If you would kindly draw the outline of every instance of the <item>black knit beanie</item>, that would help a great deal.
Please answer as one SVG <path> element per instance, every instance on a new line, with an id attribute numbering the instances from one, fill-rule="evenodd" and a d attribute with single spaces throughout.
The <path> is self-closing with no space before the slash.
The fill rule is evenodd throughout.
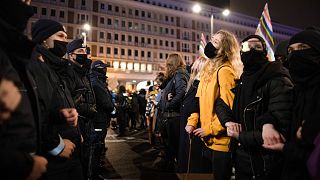
<path id="1" fill-rule="evenodd" d="M 248 36 L 241 41 L 242 43 L 248 41 L 250 39 L 254 39 L 252 38 L 260 39 L 258 40 L 262 43 L 263 49 L 264 54 L 267 55 L 267 51 L 266 44 L 264 40 L 261 36 L 257 35 L 250 35 Z"/>
<path id="2" fill-rule="evenodd" d="M 277 46 L 274 54 L 276 55 L 274 56 L 282 56 L 287 57 L 288 55 L 287 49 L 288 47 L 289 40 L 283 40 L 285 41 L 281 41 Z"/>
<path id="3" fill-rule="evenodd" d="M 65 33 L 65 30 L 62 24 L 53 20 L 45 19 L 40 19 L 33 25 L 32 30 L 32 41 L 36 43 L 41 43 L 46 39 L 52 35 L 59 31 L 64 31 Z"/>
<path id="4" fill-rule="evenodd" d="M 310 27 L 305 30 L 298 33 L 291 38 L 288 46 L 292 45 L 290 44 L 299 43 L 303 43 L 307 44 L 319 52 L 320 52 L 320 33 L 319 29 L 318 29 L 314 27 Z"/>

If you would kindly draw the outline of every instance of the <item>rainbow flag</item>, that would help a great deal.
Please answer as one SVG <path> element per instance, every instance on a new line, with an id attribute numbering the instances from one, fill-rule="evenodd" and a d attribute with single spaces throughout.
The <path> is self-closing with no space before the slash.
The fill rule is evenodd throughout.
<path id="1" fill-rule="evenodd" d="M 273 61 L 275 60 L 274 56 L 274 52 L 272 48 L 274 46 L 273 33 L 272 25 L 270 15 L 269 16 L 268 4 L 266 3 L 258 24 L 255 34 L 260 36 L 265 40 L 266 44 L 267 51 L 269 60 Z"/>

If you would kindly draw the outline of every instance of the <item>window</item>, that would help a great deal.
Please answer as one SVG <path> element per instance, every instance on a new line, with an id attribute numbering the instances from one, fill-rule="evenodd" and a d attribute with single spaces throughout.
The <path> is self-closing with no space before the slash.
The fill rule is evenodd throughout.
<path id="1" fill-rule="evenodd" d="M 86 5 L 86 1 L 84 0 L 82 0 L 81 3 L 82 6 L 85 6 Z"/>
<path id="2" fill-rule="evenodd" d="M 105 4 L 103 3 L 100 4 L 100 9 L 104 10 L 105 8 Z"/>
<path id="3" fill-rule="evenodd" d="M 141 37 L 141 43 L 145 44 L 143 43 L 145 43 L 145 38 L 143 37 Z"/>
<path id="4" fill-rule="evenodd" d="M 122 8 L 122 14 L 126 14 L 126 9 L 124 8 Z"/>
<path id="5" fill-rule="evenodd" d="M 154 45 L 157 45 L 157 41 L 158 40 L 154 39 Z"/>
<path id="6" fill-rule="evenodd" d="M 125 28 L 126 26 L 126 22 L 124 21 L 122 21 L 122 27 Z"/>
<path id="7" fill-rule="evenodd" d="M 64 11 L 60 11 L 59 16 L 60 18 L 64 18 Z"/>
<path id="8" fill-rule="evenodd" d="M 138 50 L 136 50 L 134 51 L 136 58 L 138 55 Z"/>
<path id="9" fill-rule="evenodd" d="M 144 17 L 145 17 L 145 11 L 141 11 L 141 16 Z"/>
<path id="10" fill-rule="evenodd" d="M 162 46 L 163 45 L 163 41 L 161 39 L 159 45 Z"/>
<path id="11" fill-rule="evenodd" d="M 171 43 L 171 47 L 174 47 L 174 42 L 172 41 Z"/>
<path id="12" fill-rule="evenodd" d="M 108 11 L 112 11 L 112 5 L 109 4 L 108 7 Z"/>
<path id="13" fill-rule="evenodd" d="M 35 14 L 37 14 L 37 7 L 33 6 L 32 5 L 34 13 Z"/>
<path id="14" fill-rule="evenodd" d="M 114 36 L 115 41 L 118 41 L 118 34 L 115 34 L 115 38 Z"/>
<path id="15" fill-rule="evenodd" d="M 167 41 L 165 41 L 165 46 L 168 47 L 169 46 L 169 42 Z"/>
<path id="16" fill-rule="evenodd" d="M 114 48 L 114 55 L 118 55 L 118 48 Z"/>
<path id="17" fill-rule="evenodd" d="M 100 24 L 104 24 L 104 18 L 102 17 L 100 17 Z"/>
<path id="18" fill-rule="evenodd" d="M 107 47 L 107 54 L 111 54 L 111 48 L 109 47 Z"/>
<path id="19" fill-rule="evenodd" d="M 169 34 L 169 29 L 167 28 L 165 28 L 165 33 L 168 34 Z"/>
<path id="20" fill-rule="evenodd" d="M 132 22 L 128 22 L 128 25 L 129 29 L 133 29 L 133 25 Z"/>
<path id="21" fill-rule="evenodd" d="M 117 5 L 115 8 L 115 12 L 119 12 L 119 7 Z"/>
<path id="22" fill-rule="evenodd" d="M 111 40 L 111 33 L 107 33 L 107 39 L 110 40 Z"/>
<path id="23" fill-rule="evenodd" d="M 171 22 L 174 22 L 174 17 L 171 17 Z"/>
<path id="24" fill-rule="evenodd" d="M 119 20 L 115 19 L 114 22 L 114 26 L 116 29 L 119 25 Z"/>
<path id="25" fill-rule="evenodd" d="M 161 52 L 159 56 L 161 60 L 162 58 L 163 60 L 163 54 Z"/>
<path id="26" fill-rule="evenodd" d="M 128 51 L 128 56 L 132 56 L 132 50 L 130 48 Z"/>
<path id="27" fill-rule="evenodd" d="M 132 36 L 130 34 L 128 37 L 128 41 L 131 42 L 132 42 Z"/>
<path id="28" fill-rule="evenodd" d="M 148 44 L 151 44 L 151 38 L 148 38 L 147 41 Z"/>
<path id="29" fill-rule="evenodd" d="M 109 17 L 107 20 L 107 24 L 110 25 L 112 25 L 112 21 Z"/>
<path id="30" fill-rule="evenodd" d="M 42 8 L 41 14 L 44 15 L 46 15 L 46 11 L 47 13 L 46 8 Z"/>
<path id="31" fill-rule="evenodd" d="M 139 16 L 139 10 L 135 10 L 135 16 Z"/>
<path id="32" fill-rule="evenodd" d="M 132 15 L 132 9 L 129 9 L 129 15 Z"/>
<path id="33" fill-rule="evenodd" d="M 104 32 L 100 32 L 100 39 L 104 39 Z"/>
<path id="34" fill-rule="evenodd" d="M 154 26 L 154 32 L 157 32 L 157 26 Z"/>
<path id="35" fill-rule="evenodd" d="M 145 55 L 144 51 L 141 51 L 141 57 L 144 57 Z"/>
<path id="36" fill-rule="evenodd" d="M 51 16 L 55 16 L 56 12 L 54 9 L 51 9 L 51 13 L 50 14 Z"/>
<path id="37" fill-rule="evenodd" d="M 145 28 L 145 24 L 141 24 L 141 30 L 143 30 L 144 32 Z"/>
<path id="38" fill-rule="evenodd" d="M 147 56 L 149 59 L 151 57 L 151 53 L 152 52 L 148 51 Z"/>
<path id="39" fill-rule="evenodd" d="M 99 53 L 102 54 L 104 49 L 105 48 L 101 47 L 99 49 Z"/>
<path id="40" fill-rule="evenodd" d="M 139 37 L 135 36 L 135 41 L 133 42 L 138 43 L 138 38 Z"/>
<path id="41" fill-rule="evenodd" d="M 149 18 L 151 18 L 151 13 L 149 11 L 147 14 L 148 19 Z"/>
<path id="42" fill-rule="evenodd" d="M 174 29 L 171 29 L 171 35 L 174 35 Z"/>
<path id="43" fill-rule="evenodd" d="M 121 55 L 125 55 L 125 49 L 121 49 Z"/>
<path id="44" fill-rule="evenodd" d="M 134 24 L 134 29 L 137 30 L 139 26 L 139 24 L 137 23 Z"/>
<path id="45" fill-rule="evenodd" d="M 125 41 L 125 35 L 122 35 L 121 37 L 121 41 Z"/>
<path id="46" fill-rule="evenodd" d="M 151 25 L 148 25 L 148 31 L 151 32 Z"/>
<path id="47" fill-rule="evenodd" d="M 165 16 L 165 21 L 168 22 L 169 20 L 168 16 Z"/>
<path id="48" fill-rule="evenodd" d="M 60 0 L 60 2 L 64 3 L 66 1 L 64 0 Z"/>

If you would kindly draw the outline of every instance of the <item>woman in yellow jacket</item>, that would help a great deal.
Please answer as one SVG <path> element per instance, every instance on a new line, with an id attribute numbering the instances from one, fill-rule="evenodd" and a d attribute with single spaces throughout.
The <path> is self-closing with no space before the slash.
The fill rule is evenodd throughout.
<path id="1" fill-rule="evenodd" d="M 211 156 L 212 168 L 215 180 L 228 180 L 231 176 L 231 155 L 229 147 L 231 138 L 227 136 L 226 128 L 221 125 L 215 111 L 215 105 L 217 98 L 221 98 L 231 109 L 233 105 L 234 94 L 231 90 L 235 87 L 235 81 L 240 76 L 242 69 L 242 65 L 240 57 L 238 42 L 233 34 L 224 30 L 220 30 L 212 36 L 211 41 L 205 46 L 205 54 L 209 59 L 202 70 L 200 77 L 200 82 L 196 96 L 199 97 L 200 113 L 193 113 L 188 119 L 186 130 L 189 134 L 193 134 L 202 138 L 205 145 L 210 152 Z M 235 128 L 241 128 L 236 124 L 229 124 Z M 197 125 L 200 119 L 200 128 L 196 129 Z"/>

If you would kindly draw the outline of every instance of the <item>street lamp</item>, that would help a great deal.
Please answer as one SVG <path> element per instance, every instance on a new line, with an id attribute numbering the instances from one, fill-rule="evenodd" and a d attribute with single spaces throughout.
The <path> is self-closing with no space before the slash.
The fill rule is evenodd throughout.
<path id="1" fill-rule="evenodd" d="M 198 14 L 199 13 L 200 13 L 202 9 L 200 5 L 199 4 L 195 4 L 192 9 L 193 12 Z M 219 12 L 214 12 L 212 9 L 211 14 L 211 36 L 213 33 L 213 23 L 214 17 L 213 19 L 213 14 L 217 13 Z M 222 14 L 224 15 L 222 16 L 227 16 L 231 13 L 230 12 L 228 9 L 224 9 L 226 10 L 223 10 Z"/>
<path id="2" fill-rule="evenodd" d="M 84 28 L 85 32 L 82 32 L 82 36 L 84 37 L 83 43 L 85 44 L 83 44 L 86 48 L 87 44 L 86 45 L 87 37 L 87 32 L 91 30 L 91 26 L 87 23 L 83 25 L 83 30 Z"/>

